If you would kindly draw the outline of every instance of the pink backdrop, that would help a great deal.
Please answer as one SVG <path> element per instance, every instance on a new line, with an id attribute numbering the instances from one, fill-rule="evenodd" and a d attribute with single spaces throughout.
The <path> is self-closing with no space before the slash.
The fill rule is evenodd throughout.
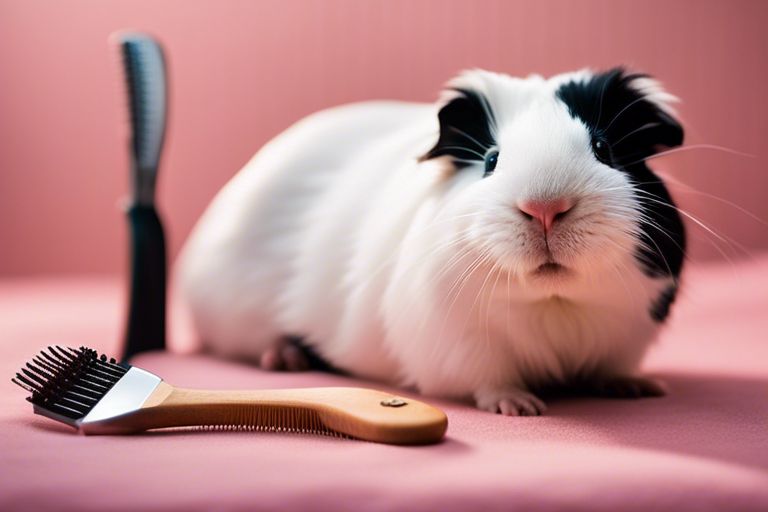
<path id="1" fill-rule="evenodd" d="M 462 68 L 483 67 L 515 74 L 550 74 L 586 66 L 601 68 L 623 63 L 656 75 L 685 102 L 680 107 L 690 143 L 716 144 L 754 155 L 749 157 L 711 150 L 688 150 L 655 162 L 685 184 L 674 189 L 681 206 L 733 242 L 719 240 L 697 226 L 692 233 L 692 259 L 739 258 L 768 248 L 768 228 L 739 208 L 767 220 L 768 158 L 767 43 L 768 1 L 410 1 L 201 1 L 1 0 L 0 5 L 0 274 L 69 273 L 116 273 L 125 266 L 125 226 L 119 207 L 127 182 L 124 104 L 114 52 L 106 46 L 109 33 L 127 27 L 149 30 L 162 38 L 169 53 L 173 89 L 170 126 L 161 174 L 161 199 L 174 255 L 214 192 L 268 139 L 300 117 L 321 108 L 350 101 L 381 97 L 432 101 L 442 83 Z"/>

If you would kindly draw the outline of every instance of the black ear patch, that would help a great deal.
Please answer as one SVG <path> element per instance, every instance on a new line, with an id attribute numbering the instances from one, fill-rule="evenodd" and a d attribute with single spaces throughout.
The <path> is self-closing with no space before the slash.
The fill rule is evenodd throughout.
<path id="1" fill-rule="evenodd" d="M 587 127 L 593 139 L 593 151 L 597 140 L 606 143 L 610 149 L 609 161 L 596 155 L 601 161 L 627 174 L 636 191 L 635 196 L 642 209 L 638 222 L 640 228 L 639 241 L 635 256 L 645 274 L 657 278 L 673 278 L 672 282 L 649 307 L 649 314 L 654 321 L 661 322 L 666 319 L 678 289 L 678 280 L 685 258 L 686 243 L 685 228 L 676 206 L 664 183 L 646 164 L 645 159 L 658 152 L 660 147 L 674 147 L 682 144 L 684 136 L 680 123 L 654 103 L 646 99 L 643 92 L 633 87 L 632 82 L 647 75 L 627 74 L 622 68 L 616 68 L 583 81 L 574 81 L 563 84 L 556 92 L 557 97 L 566 105 L 572 117 L 580 119 Z"/>
<path id="2" fill-rule="evenodd" d="M 684 133 L 681 125 L 670 115 L 654 103 L 646 99 L 642 91 L 633 86 L 633 81 L 649 77 L 642 74 L 628 74 L 621 68 L 615 68 L 582 81 L 571 81 L 560 86 L 555 95 L 567 106 L 572 117 L 580 119 L 588 128 L 594 138 L 607 142 L 611 149 L 613 164 L 617 166 L 627 165 L 643 159 L 656 153 L 660 147 L 674 147 L 683 144 Z"/>
<path id="3" fill-rule="evenodd" d="M 453 157 L 458 168 L 463 167 L 475 161 L 482 162 L 487 151 L 496 144 L 494 134 L 495 119 L 487 99 L 480 93 L 464 89 L 453 89 L 458 94 L 440 109 L 438 115 L 440 132 L 437 144 L 418 160 L 422 161 L 446 155 Z"/>

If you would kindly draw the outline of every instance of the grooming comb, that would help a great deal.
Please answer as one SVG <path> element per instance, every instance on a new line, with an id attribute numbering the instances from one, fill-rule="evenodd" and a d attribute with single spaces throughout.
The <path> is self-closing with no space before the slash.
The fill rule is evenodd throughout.
<path id="1" fill-rule="evenodd" d="M 166 71 L 164 54 L 158 42 L 145 33 L 119 32 L 111 37 L 120 49 L 127 88 L 131 130 L 129 149 L 131 160 L 131 180 L 130 201 L 126 213 L 129 225 L 131 241 L 131 268 L 130 295 L 123 356 L 126 360 L 137 353 L 149 350 L 161 350 L 165 348 L 166 266 L 165 238 L 161 221 L 155 206 L 155 196 L 158 168 L 165 133 L 167 102 Z"/>
<path id="2" fill-rule="evenodd" d="M 196 426 L 240 430 L 311 433 L 338 436 L 390 444 L 429 444 L 441 441 L 447 428 L 447 417 L 441 410 L 419 401 L 378 391 L 360 388 L 340 387 L 242 391 L 212 391 L 175 388 L 154 374 L 125 363 L 119 363 L 91 349 L 52 346 L 40 352 L 11 380 L 31 393 L 27 400 L 33 404 L 34 412 L 69 425 L 86 434 L 128 434 L 153 429 Z"/>

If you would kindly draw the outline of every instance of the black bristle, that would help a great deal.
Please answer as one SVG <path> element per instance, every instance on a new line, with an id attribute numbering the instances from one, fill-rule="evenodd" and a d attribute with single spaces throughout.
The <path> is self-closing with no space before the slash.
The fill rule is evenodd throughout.
<path id="1" fill-rule="evenodd" d="M 78 420 L 84 417 L 121 378 L 131 366 L 116 363 L 114 359 L 108 360 L 107 356 L 98 354 L 95 350 L 84 347 L 77 349 L 58 346 L 49 346 L 47 350 L 43 350 L 22 368 L 11 381 L 32 394 L 26 399 L 38 407 L 73 420 Z"/>

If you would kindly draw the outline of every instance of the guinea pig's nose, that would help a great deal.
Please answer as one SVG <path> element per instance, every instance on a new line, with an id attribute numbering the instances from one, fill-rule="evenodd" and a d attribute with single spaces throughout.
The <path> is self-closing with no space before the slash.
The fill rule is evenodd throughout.
<path id="1" fill-rule="evenodd" d="M 566 198 L 560 198 L 552 200 L 526 200 L 518 202 L 518 208 L 525 217 L 530 220 L 535 219 L 539 221 L 544 228 L 545 232 L 549 231 L 556 220 L 561 219 L 574 205 L 574 201 Z"/>

